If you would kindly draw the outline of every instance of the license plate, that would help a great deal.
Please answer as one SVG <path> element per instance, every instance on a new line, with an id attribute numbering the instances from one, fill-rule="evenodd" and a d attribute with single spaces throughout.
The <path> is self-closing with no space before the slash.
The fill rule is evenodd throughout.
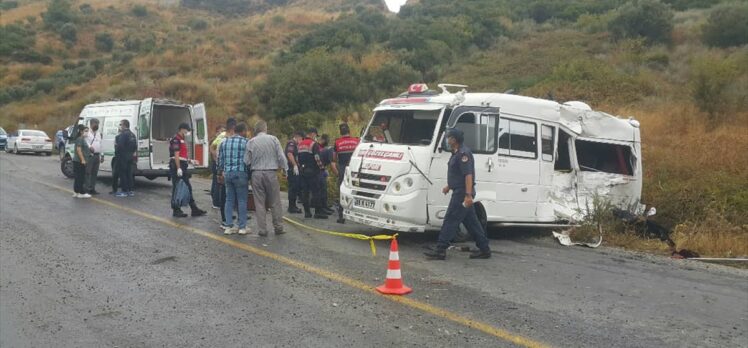
<path id="1" fill-rule="evenodd" d="M 375 206 L 375 202 L 374 201 L 356 198 L 355 200 L 354 198 L 354 206 L 373 210 Z"/>
<path id="2" fill-rule="evenodd" d="M 41 149 L 44 147 L 41 145 L 33 145 L 33 149 Z"/>

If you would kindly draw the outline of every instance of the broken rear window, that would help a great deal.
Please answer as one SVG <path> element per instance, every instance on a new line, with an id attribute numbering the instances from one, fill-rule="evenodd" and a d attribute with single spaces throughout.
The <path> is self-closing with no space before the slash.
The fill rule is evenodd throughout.
<path id="1" fill-rule="evenodd" d="M 586 171 L 593 171 L 627 175 L 633 175 L 633 160 L 631 146 L 624 145 L 587 141 L 579 139 L 575 141 L 578 162 L 581 170 Z"/>

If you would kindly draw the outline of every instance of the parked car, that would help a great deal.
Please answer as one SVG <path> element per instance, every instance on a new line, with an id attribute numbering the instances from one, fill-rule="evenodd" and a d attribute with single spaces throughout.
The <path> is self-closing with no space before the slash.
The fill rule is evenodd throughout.
<path id="1" fill-rule="evenodd" d="M 0 150 L 6 150 L 7 148 L 7 144 L 8 136 L 5 130 L 1 127 L 0 128 Z"/>
<path id="2" fill-rule="evenodd" d="M 11 133 L 7 140 L 6 152 L 18 154 L 22 152 L 37 153 L 42 153 L 48 156 L 52 154 L 53 145 L 52 141 L 48 135 L 44 132 L 39 130 L 22 130 L 24 129 Z"/>

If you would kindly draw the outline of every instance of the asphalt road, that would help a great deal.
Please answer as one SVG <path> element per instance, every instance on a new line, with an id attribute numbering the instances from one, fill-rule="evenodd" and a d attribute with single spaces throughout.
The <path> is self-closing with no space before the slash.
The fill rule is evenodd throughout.
<path id="1" fill-rule="evenodd" d="M 515 346 L 597 347 L 748 347 L 748 271 L 609 249 L 564 248 L 548 237 L 514 235 L 509 239 L 500 231 L 491 231 L 494 254 L 491 260 L 469 260 L 467 253 L 451 250 L 446 261 L 425 261 L 422 248 L 436 238 L 433 234 L 406 234 L 399 237 L 403 278 L 415 291 L 404 298 L 383 297 L 370 290 L 382 283 L 387 267 L 388 243 L 378 241 L 378 256 L 372 256 L 367 242 L 322 234 L 286 224 L 286 235 L 264 237 L 220 236 L 216 209 L 203 218 L 171 219 L 169 205 L 170 183 L 163 179 L 152 181 L 138 179 L 135 198 L 117 198 L 104 194 L 93 200 L 71 199 L 72 181 L 63 177 L 55 157 L 0 154 L 0 347 L 146 347 L 204 346 L 303 347 L 444 346 L 496 347 Z M 363 226 L 304 220 L 310 226 L 347 232 L 379 233 Z M 208 180 L 194 181 L 198 205 L 209 209 Z M 108 191 L 106 174 L 100 192 Z"/>

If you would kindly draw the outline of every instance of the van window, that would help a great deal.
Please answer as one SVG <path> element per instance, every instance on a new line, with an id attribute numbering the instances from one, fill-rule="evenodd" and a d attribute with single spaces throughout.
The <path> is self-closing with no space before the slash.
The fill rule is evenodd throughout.
<path id="1" fill-rule="evenodd" d="M 541 140 L 542 158 L 544 161 L 553 162 L 554 151 L 555 127 L 548 126 L 546 125 L 542 125 L 541 132 Z"/>
<path id="2" fill-rule="evenodd" d="M 113 138 L 117 136 L 119 132 L 119 125 L 120 119 L 115 117 L 105 117 L 101 123 L 103 124 L 102 135 L 108 138 Z"/>
<path id="3" fill-rule="evenodd" d="M 556 160 L 554 166 L 554 171 L 572 171 L 571 162 L 569 148 L 569 139 L 571 138 L 569 134 L 562 130 L 559 130 L 559 137 L 557 149 L 557 155 Z"/>
<path id="4" fill-rule="evenodd" d="M 525 158 L 537 158 L 537 134 L 536 123 L 527 122 L 502 118 L 499 124 L 499 154 L 504 155 Z"/>
<path id="5" fill-rule="evenodd" d="M 575 143 L 576 147 L 578 161 L 581 171 L 593 171 L 627 175 L 633 175 L 633 158 L 630 146 L 581 140 L 577 139 Z"/>
<path id="6" fill-rule="evenodd" d="M 491 154 L 495 153 L 497 149 L 496 144 L 497 128 L 499 116 L 496 114 L 482 114 L 476 115 L 475 113 L 469 112 L 460 115 L 454 127 L 464 132 L 464 144 L 471 149 L 473 153 L 484 154 Z"/>
<path id="7" fill-rule="evenodd" d="M 150 135 L 150 113 L 146 113 L 144 114 L 140 114 L 138 120 L 138 132 L 139 138 L 140 140 L 144 140 L 149 139 Z"/>

